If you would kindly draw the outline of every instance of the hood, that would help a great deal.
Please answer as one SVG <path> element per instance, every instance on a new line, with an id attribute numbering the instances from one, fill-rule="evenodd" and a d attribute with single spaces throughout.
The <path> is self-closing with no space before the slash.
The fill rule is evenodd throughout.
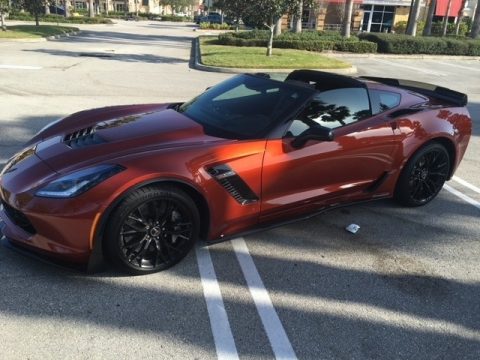
<path id="1" fill-rule="evenodd" d="M 165 105 L 156 106 L 143 106 L 119 107 L 88 111 L 76 114 L 56 123 L 37 135 L 40 141 L 36 143 L 36 155 L 50 166 L 53 170 L 60 172 L 74 164 L 105 161 L 125 155 L 164 148 L 192 146 L 225 140 L 210 136 L 205 134 L 202 126 Z"/>

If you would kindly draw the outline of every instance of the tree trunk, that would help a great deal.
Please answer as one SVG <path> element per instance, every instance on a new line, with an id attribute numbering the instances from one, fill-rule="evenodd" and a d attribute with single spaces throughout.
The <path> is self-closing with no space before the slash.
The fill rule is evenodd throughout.
<path id="1" fill-rule="evenodd" d="M 437 2 L 437 0 L 431 0 L 430 3 L 428 11 L 426 23 L 423 32 L 423 36 L 429 36 L 431 35 L 431 31 L 435 9 Z"/>
<path id="2" fill-rule="evenodd" d="M 345 7 L 345 13 L 343 23 L 342 35 L 346 38 L 349 38 L 350 36 L 351 23 L 353 10 L 353 0 L 346 0 Z"/>
<path id="3" fill-rule="evenodd" d="M 414 6 L 411 12 L 411 20 L 409 20 L 406 32 L 407 35 L 416 36 L 416 32 L 418 19 L 420 14 L 420 6 L 421 0 L 415 0 L 414 2 Z"/>
<path id="4" fill-rule="evenodd" d="M 477 4 L 473 20 L 470 36 L 474 39 L 480 36 L 480 4 Z"/>
<path id="5" fill-rule="evenodd" d="M 36 27 L 37 26 L 39 26 L 39 16 L 38 9 L 36 6 L 34 14 L 35 20 Z"/>
<path id="6" fill-rule="evenodd" d="M 0 24 L 2 31 L 6 31 L 7 29 L 5 23 L 5 15 L 3 11 L 0 11 Z"/>
<path id="7" fill-rule="evenodd" d="M 298 7 L 297 12 L 295 16 L 295 22 L 294 33 L 301 33 L 302 31 L 302 26 L 303 8 L 303 0 L 300 0 L 298 3 Z"/>
<path id="8" fill-rule="evenodd" d="M 282 29 L 282 25 L 283 19 L 281 18 L 280 17 L 276 23 L 274 31 L 274 36 L 279 36 L 281 33 Z"/>
<path id="9" fill-rule="evenodd" d="M 88 7 L 89 12 L 89 16 L 90 18 L 94 18 L 95 17 L 94 8 L 94 2 L 93 0 L 89 0 Z"/>
<path id="10" fill-rule="evenodd" d="M 109 0 L 106 0 L 105 5 L 105 13 L 108 17 L 109 13 Z"/>
<path id="11" fill-rule="evenodd" d="M 45 15 L 49 15 L 50 13 L 50 5 L 47 1 L 47 3 L 45 3 Z"/>
<path id="12" fill-rule="evenodd" d="M 266 55 L 269 56 L 271 56 L 272 55 L 273 41 L 274 32 L 275 22 L 272 16 L 270 19 L 270 24 L 266 25 L 269 27 L 270 33 L 269 39 L 267 47 L 267 51 Z"/>
<path id="13" fill-rule="evenodd" d="M 64 3 L 64 12 L 65 18 L 66 18 L 70 17 L 69 2 L 69 0 L 65 0 Z"/>
<path id="14" fill-rule="evenodd" d="M 463 0 L 461 6 L 457 15 L 457 18 L 455 30 L 455 35 L 458 36 L 459 34 L 460 26 L 464 16 L 463 16 L 466 3 L 466 0 Z"/>
<path id="15" fill-rule="evenodd" d="M 452 0 L 449 0 L 448 2 L 446 14 L 443 20 L 443 23 L 442 36 L 446 36 L 448 27 L 448 20 L 451 9 L 452 4 Z"/>

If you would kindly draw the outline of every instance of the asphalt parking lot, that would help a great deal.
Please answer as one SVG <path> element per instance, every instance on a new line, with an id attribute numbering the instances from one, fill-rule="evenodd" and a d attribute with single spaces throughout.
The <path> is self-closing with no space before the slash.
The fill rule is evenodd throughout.
<path id="1" fill-rule="evenodd" d="M 480 159 L 480 60 L 414 59 L 347 57 L 363 75 L 405 78 L 434 83 L 468 93 L 469 109 L 474 120 L 474 132 L 467 153 L 455 177 L 434 201 L 425 207 L 410 209 L 401 208 L 389 200 L 337 209 L 308 220 L 209 247 L 198 248 L 177 266 L 165 272 L 141 277 L 127 277 L 112 271 L 88 275 L 44 264 L 0 246 L 0 359 L 118 359 L 137 357 L 148 359 L 271 359 L 478 359 L 480 355 Z M 116 25 L 83 26 L 81 35 L 47 42 L 0 42 L 0 166 L 37 131 L 49 122 L 78 110 L 115 104 L 183 101 L 231 75 L 196 71 L 190 67 L 191 39 L 197 35 L 189 25 L 153 22 L 120 22 Z M 362 227 L 354 236 L 343 229 L 351 222 Z"/>

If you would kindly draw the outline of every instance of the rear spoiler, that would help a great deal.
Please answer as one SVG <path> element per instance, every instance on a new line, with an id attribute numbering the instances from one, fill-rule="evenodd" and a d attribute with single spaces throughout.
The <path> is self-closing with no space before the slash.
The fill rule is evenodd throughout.
<path id="1" fill-rule="evenodd" d="M 413 91 L 423 95 L 446 101 L 455 105 L 463 107 L 467 105 L 468 97 L 466 94 L 443 87 L 431 84 L 407 80 L 389 78 L 362 76 L 361 79 L 369 80 L 391 86 Z"/>

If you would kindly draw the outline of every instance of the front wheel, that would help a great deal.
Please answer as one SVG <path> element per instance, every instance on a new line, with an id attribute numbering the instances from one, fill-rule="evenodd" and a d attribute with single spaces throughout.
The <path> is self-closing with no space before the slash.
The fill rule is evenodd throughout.
<path id="1" fill-rule="evenodd" d="M 438 143 L 432 143 L 418 150 L 408 162 L 399 177 L 395 191 L 395 199 L 403 205 L 412 207 L 426 204 L 435 198 L 443 186 L 449 175 L 450 167 L 450 158 L 448 153 L 444 146 Z"/>
<path id="2" fill-rule="evenodd" d="M 198 237 L 199 231 L 199 214 L 195 204 L 189 196 L 179 189 L 172 187 L 147 187 L 133 191 L 114 211 L 110 217 L 106 229 L 105 248 L 107 257 L 124 271 L 131 274 L 146 274 L 160 271 L 169 268 L 185 257 L 193 246 Z"/>

